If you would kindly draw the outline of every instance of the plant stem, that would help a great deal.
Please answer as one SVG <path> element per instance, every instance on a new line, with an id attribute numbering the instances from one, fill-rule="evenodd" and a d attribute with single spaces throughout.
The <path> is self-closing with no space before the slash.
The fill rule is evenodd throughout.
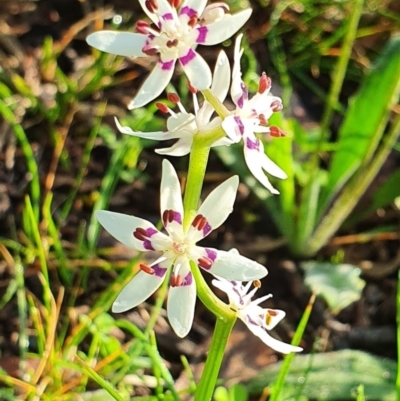
<path id="1" fill-rule="evenodd" d="M 199 268 L 194 262 L 191 262 L 191 270 L 196 283 L 197 294 L 205 306 L 215 315 L 217 319 L 210 350 L 195 396 L 195 401 L 206 401 L 211 400 L 229 336 L 236 319 L 236 314 L 224 303 L 215 296 L 205 281 Z M 184 214 L 183 227 L 186 232 L 197 213 L 211 145 L 215 141 L 224 136 L 223 128 L 220 127 L 206 132 L 200 132 L 194 137 L 190 155 L 187 179 L 184 197 Z M 210 90 L 205 90 L 203 94 L 205 98 L 214 108 L 223 119 L 230 113 L 213 94 Z"/>
<path id="2" fill-rule="evenodd" d="M 212 340 L 203 373 L 196 392 L 194 400 L 197 401 L 207 401 L 211 400 L 222 361 L 223 360 L 224 352 L 230 333 L 236 320 L 236 316 L 234 315 L 225 320 L 217 318 Z"/>

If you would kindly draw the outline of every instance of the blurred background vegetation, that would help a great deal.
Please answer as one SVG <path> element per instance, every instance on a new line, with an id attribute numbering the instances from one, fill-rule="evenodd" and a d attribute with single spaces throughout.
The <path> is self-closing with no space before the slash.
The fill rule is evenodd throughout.
<path id="1" fill-rule="evenodd" d="M 92 215 L 95 209 L 110 209 L 159 221 L 158 205 L 161 158 L 153 152 L 158 143 L 120 135 L 114 124 L 114 116 L 137 131 L 163 130 L 165 118 L 154 105 L 130 112 L 125 108 L 153 65 L 151 61 L 126 59 L 94 51 L 84 42 L 88 33 L 105 28 L 131 31 L 136 21 L 145 17 L 137 1 L 61 0 L 1 1 L 0 8 L 0 400 L 167 400 L 190 399 L 202 368 L 212 327 L 212 317 L 198 304 L 195 325 L 188 338 L 179 341 L 171 332 L 163 308 L 165 290 L 126 315 L 112 315 L 109 309 L 119 289 L 133 277 L 143 256 L 126 249 L 102 232 Z M 240 325 L 234 330 L 215 400 L 317 399 L 332 400 L 369 399 L 396 399 L 397 310 L 396 292 L 400 262 L 400 136 L 400 3 L 394 0 L 316 1 L 309 0 L 277 1 L 251 0 L 253 15 L 245 28 L 244 81 L 256 91 L 259 74 L 264 71 L 273 79 L 272 94 L 283 97 L 284 111 L 269 121 L 285 130 L 286 138 L 263 138 L 267 154 L 288 173 L 289 179 L 275 183 L 282 195 L 272 197 L 249 174 L 240 147 L 218 148 L 212 153 L 205 185 L 206 192 L 235 172 L 241 176 L 237 205 L 227 224 L 207 240 L 210 245 L 227 249 L 233 247 L 266 265 L 269 272 L 262 289 L 275 295 L 268 305 L 285 309 L 288 318 L 272 335 L 288 341 L 296 330 L 306 354 L 277 363 L 277 356 L 256 339 L 246 337 Z M 189 110 L 191 102 L 184 76 L 177 74 L 169 89 L 175 88 Z M 199 47 L 199 51 L 213 67 L 219 47 Z M 187 158 L 173 159 L 184 181 Z M 244 0 L 228 2 L 233 12 L 250 5 Z M 222 44 L 231 59 L 233 39 Z"/>

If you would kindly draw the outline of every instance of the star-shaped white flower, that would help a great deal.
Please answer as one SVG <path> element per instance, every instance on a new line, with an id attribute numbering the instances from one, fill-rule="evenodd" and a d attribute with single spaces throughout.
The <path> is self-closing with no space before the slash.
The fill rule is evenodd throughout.
<path id="1" fill-rule="evenodd" d="M 240 47 L 242 35 L 239 35 L 235 42 L 234 63 L 232 74 L 231 97 L 236 106 L 236 110 L 221 123 L 228 137 L 234 142 L 238 142 L 243 138 L 244 152 L 244 156 L 249 169 L 256 179 L 275 195 L 279 193 L 271 184 L 262 170 L 278 178 L 284 179 L 288 177 L 285 172 L 265 155 L 262 141 L 254 133 L 268 133 L 273 137 L 284 136 L 283 132 L 277 127 L 273 126 L 268 126 L 268 120 L 274 112 L 282 110 L 282 102 L 280 98 L 269 94 L 271 86 L 271 80 L 264 73 L 260 79 L 258 93 L 250 99 L 248 97 L 248 90 L 241 78 L 240 60 L 243 51 Z"/>
<path id="2" fill-rule="evenodd" d="M 137 108 L 145 105 L 161 94 L 171 79 L 176 61 L 179 61 L 192 86 L 199 90 L 208 89 L 211 83 L 211 71 L 204 59 L 194 50 L 198 44 L 207 45 L 214 45 L 222 42 L 230 37 L 243 26 L 250 16 L 252 10 L 248 9 L 232 15 L 224 13 L 230 9 L 225 3 L 215 3 L 206 7 L 207 0 L 185 0 L 180 8 L 180 0 L 138 0 L 147 15 L 155 25 L 155 27 L 144 21 L 138 21 L 136 27 L 137 33 L 110 31 L 99 31 L 88 36 L 87 41 L 90 45 L 98 49 L 110 53 L 130 57 L 139 57 L 152 56 L 157 54 L 159 58 L 156 66 L 128 107 L 130 109 Z"/>
<path id="3" fill-rule="evenodd" d="M 301 352 L 302 348 L 281 342 L 270 336 L 267 331 L 273 329 L 285 316 L 285 312 L 281 310 L 262 308 L 258 305 L 272 296 L 271 294 L 253 301 L 251 300 L 259 286 L 257 282 L 255 288 L 249 292 L 252 282 L 247 283 L 245 286 L 240 282 L 236 281 L 229 281 L 220 277 L 216 280 L 212 280 L 212 284 L 227 294 L 230 304 L 231 309 L 236 311 L 238 317 L 244 322 L 251 332 L 261 339 L 265 344 L 279 352 L 286 354 L 292 352 Z"/>
<path id="4" fill-rule="evenodd" d="M 172 327 L 178 336 L 183 337 L 187 334 L 192 326 L 196 296 L 196 286 L 191 272 L 190 261 L 195 262 L 202 269 L 220 277 L 246 281 L 264 277 L 268 272 L 263 266 L 240 255 L 214 249 L 199 247 L 196 243 L 222 224 L 232 211 L 238 185 L 238 176 L 232 177 L 213 190 L 200 207 L 188 230 L 183 232 L 183 206 L 179 179 L 171 163 L 164 159 L 163 164 L 160 201 L 162 221 L 167 234 L 160 232 L 152 223 L 137 217 L 106 211 L 97 211 L 96 216 L 101 225 L 119 241 L 127 246 L 140 251 L 159 251 L 163 255 L 150 265 L 140 264 L 140 271 L 122 290 L 113 305 L 112 312 L 123 312 L 138 305 L 158 289 L 167 275 L 168 269 L 173 268 L 170 277 L 170 288 L 167 305 L 168 318 Z"/>
<path id="5" fill-rule="evenodd" d="M 169 148 L 157 149 L 156 152 L 160 154 L 174 156 L 182 156 L 189 153 L 193 142 L 193 137 L 200 131 L 205 131 L 210 130 L 221 125 L 222 121 L 220 117 L 216 117 L 210 120 L 214 110 L 208 102 L 205 100 L 200 108 L 199 106 L 196 94 L 193 94 L 194 113 L 188 113 L 182 104 L 180 103 L 178 95 L 174 94 L 169 96 L 170 100 L 176 103 L 180 111 L 176 113 L 165 105 L 158 103 L 159 109 L 170 114 L 170 116 L 167 120 L 167 131 L 147 132 L 134 131 L 129 127 L 123 126 L 115 119 L 117 127 L 121 133 L 143 138 L 157 140 L 164 140 L 179 139 L 176 143 Z M 221 51 L 219 55 L 215 67 L 210 91 L 223 103 L 229 90 L 230 78 L 230 68 L 229 61 L 225 52 Z M 225 137 L 213 143 L 213 146 L 230 145 L 232 142 L 229 138 Z"/>

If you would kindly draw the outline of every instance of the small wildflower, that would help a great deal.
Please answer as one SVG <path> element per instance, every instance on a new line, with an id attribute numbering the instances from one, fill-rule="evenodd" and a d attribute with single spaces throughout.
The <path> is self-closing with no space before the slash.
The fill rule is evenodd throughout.
<path id="1" fill-rule="evenodd" d="M 163 254 L 150 265 L 140 264 L 140 271 L 123 289 L 113 304 L 112 312 L 123 312 L 140 304 L 159 288 L 171 268 L 170 279 L 170 289 L 167 304 L 167 313 L 171 325 L 178 336 L 183 337 L 187 334 L 192 326 L 196 296 L 196 287 L 190 267 L 191 260 L 204 270 L 219 277 L 246 281 L 264 277 L 268 273 L 263 266 L 240 255 L 214 249 L 199 247 L 196 243 L 222 224 L 232 211 L 238 185 L 238 176 L 232 177 L 213 190 L 202 204 L 187 231 L 183 231 L 183 205 L 179 180 L 172 164 L 164 159 L 162 173 L 160 202 L 162 222 L 167 234 L 162 233 L 151 223 L 141 218 L 108 211 L 96 211 L 96 217 L 102 226 L 119 241 L 127 246 L 140 251 L 158 251 Z"/>
<path id="2" fill-rule="evenodd" d="M 139 0 L 143 9 L 155 26 L 150 25 L 147 21 L 138 21 L 135 32 L 101 31 L 93 33 L 86 38 L 89 45 L 106 52 L 129 57 L 142 57 L 158 55 L 158 61 L 156 66 L 128 107 L 130 109 L 137 108 L 145 105 L 161 94 L 171 79 L 176 61 L 179 61 L 192 86 L 199 90 L 208 89 L 211 83 L 211 71 L 204 59 L 194 50 L 198 44 L 205 45 L 214 45 L 222 42 L 230 37 L 243 26 L 250 16 L 252 9 L 247 9 L 233 15 L 227 13 L 229 7 L 223 3 L 214 3 L 206 8 L 207 0 L 187 0 L 180 6 L 180 1 L 154 0 Z"/>
<path id="3" fill-rule="evenodd" d="M 160 154 L 172 156 L 183 156 L 189 153 L 193 142 L 193 137 L 200 131 L 206 131 L 221 126 L 222 120 L 218 116 L 210 120 L 213 113 L 213 109 L 210 104 L 205 100 L 200 108 L 199 106 L 196 93 L 193 93 L 194 114 L 186 111 L 177 94 L 172 94 L 168 95 L 168 99 L 174 103 L 179 108 L 179 112 L 176 113 L 163 103 L 156 103 L 158 110 L 171 115 L 167 120 L 167 131 L 147 132 L 143 132 L 133 131 L 130 127 L 122 126 L 116 118 L 116 126 L 122 133 L 143 138 L 157 140 L 163 140 L 178 139 L 176 143 L 168 148 L 157 149 L 156 152 Z M 224 101 L 228 92 L 230 80 L 230 68 L 228 59 L 224 51 L 219 54 L 214 71 L 212 83 L 210 90 L 222 103 Z M 232 142 L 229 138 L 225 137 L 213 143 L 213 146 L 231 145 Z"/>
<path id="4" fill-rule="evenodd" d="M 264 74 L 260 77 L 258 92 L 249 100 L 247 87 L 241 79 L 240 59 L 243 51 L 240 47 L 242 35 L 239 35 L 235 42 L 234 63 L 232 74 L 231 97 L 236 106 L 236 110 L 223 121 L 222 125 L 228 137 L 234 142 L 238 142 L 243 139 L 244 156 L 249 169 L 256 179 L 268 189 L 271 193 L 278 194 L 279 192 L 272 186 L 263 170 L 272 175 L 278 178 L 284 179 L 288 177 L 285 172 L 264 154 L 264 147 L 262 142 L 254 133 L 268 133 L 273 137 L 285 136 L 284 134 L 278 127 L 272 126 L 268 126 L 268 120 L 274 112 L 279 112 L 282 108 L 282 102 L 280 98 L 270 95 L 271 79 Z"/>
<path id="5" fill-rule="evenodd" d="M 265 344 L 279 352 L 286 354 L 292 352 L 301 352 L 302 348 L 281 342 L 270 336 L 267 331 L 273 329 L 285 316 L 285 312 L 281 310 L 266 308 L 262 308 L 258 305 L 273 295 L 270 294 L 253 301 L 251 299 L 260 287 L 260 283 L 257 279 L 253 282 L 249 282 L 245 285 L 237 281 L 231 281 L 218 277 L 218 279 L 212 281 L 212 284 L 227 294 L 231 309 L 235 311 L 240 319 L 244 322 L 251 332 L 261 339 Z M 253 283 L 254 288 L 249 292 Z"/>

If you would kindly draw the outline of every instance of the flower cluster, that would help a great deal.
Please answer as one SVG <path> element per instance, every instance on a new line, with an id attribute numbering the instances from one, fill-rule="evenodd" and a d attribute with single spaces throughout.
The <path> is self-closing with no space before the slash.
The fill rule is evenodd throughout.
<path id="1" fill-rule="evenodd" d="M 256 134 L 278 137 L 285 135 L 279 128 L 267 123 L 273 113 L 282 110 L 281 99 L 270 94 L 271 80 L 264 74 L 260 77 L 258 92 L 250 98 L 245 84 L 242 80 L 240 62 L 242 54 L 240 34 L 235 43 L 234 64 L 232 71 L 226 53 L 220 51 L 213 74 L 206 62 L 195 50 L 198 45 L 214 45 L 227 39 L 245 24 L 251 13 L 250 9 L 231 15 L 227 3 L 216 3 L 206 6 L 207 0 L 185 0 L 182 5 L 179 0 L 138 0 L 151 22 L 137 21 L 135 32 L 100 31 L 87 36 L 88 43 L 99 50 L 128 57 L 157 57 L 156 66 L 129 105 L 129 109 L 141 107 L 158 97 L 171 80 L 176 62 L 180 64 L 189 81 L 189 87 L 193 95 L 194 113 L 186 110 L 176 93 L 169 94 L 168 99 L 178 108 L 178 112 L 162 103 L 156 103 L 159 110 L 168 114 L 167 131 L 151 132 L 137 132 L 116 122 L 117 127 L 122 133 L 139 137 L 160 140 L 177 139 L 171 147 L 156 150 L 160 155 L 181 156 L 190 153 L 195 139 L 204 137 L 211 138 L 207 146 L 227 146 L 243 141 L 244 156 L 249 169 L 256 179 L 274 194 L 279 193 L 270 183 L 264 171 L 277 178 L 286 179 L 284 171 L 265 155 L 263 144 Z M 228 295 L 230 308 L 262 342 L 283 353 L 298 352 L 301 348 L 282 343 L 267 334 L 285 315 L 284 311 L 262 308 L 258 305 L 270 296 L 251 301 L 258 287 L 249 292 L 251 285 L 267 275 L 266 268 L 234 251 L 227 252 L 208 247 L 201 247 L 196 244 L 221 225 L 232 211 L 239 182 L 238 176 L 231 177 L 214 189 L 198 208 L 195 200 L 195 210 L 190 209 L 191 224 L 186 225 L 184 205 L 178 175 L 169 161 L 163 160 L 160 199 L 161 219 L 165 233 L 159 230 L 151 223 L 141 218 L 103 210 L 95 212 L 101 225 L 120 242 L 138 251 L 155 251 L 160 254 L 152 264 L 139 264 L 140 270 L 118 295 L 112 307 L 113 312 L 123 312 L 143 302 L 168 279 L 170 285 L 167 303 L 167 313 L 171 325 L 178 336 L 184 337 L 192 327 L 197 292 L 193 269 L 206 271 L 218 278 L 212 283 Z M 223 104 L 230 89 L 234 110 L 227 110 Z M 203 91 L 204 99 L 201 105 L 197 96 L 197 91 Z"/>

